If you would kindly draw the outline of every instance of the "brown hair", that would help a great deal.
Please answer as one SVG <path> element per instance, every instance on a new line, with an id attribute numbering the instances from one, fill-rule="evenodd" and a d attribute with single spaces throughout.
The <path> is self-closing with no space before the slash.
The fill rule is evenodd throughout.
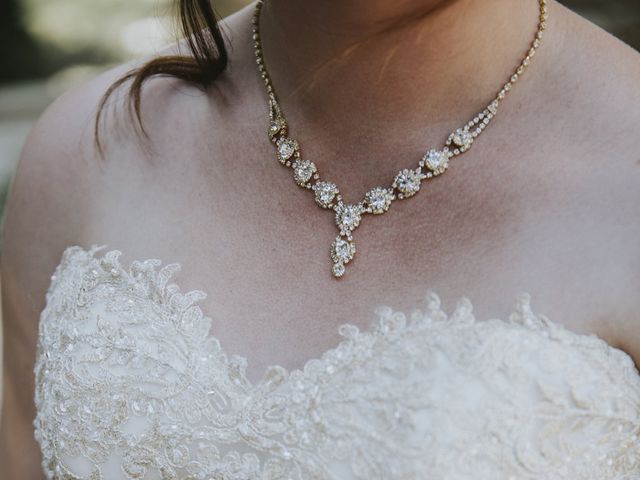
<path id="1" fill-rule="evenodd" d="M 187 42 L 191 56 L 174 55 L 157 57 L 128 72 L 112 84 L 103 95 L 98 106 L 94 127 L 94 137 L 99 153 L 103 152 L 99 134 L 100 121 L 107 101 L 118 88 L 130 81 L 128 93 L 128 104 L 130 112 L 135 119 L 143 136 L 148 137 L 141 120 L 141 93 L 143 85 L 148 79 L 157 75 L 166 75 L 185 80 L 206 89 L 226 68 L 228 59 L 227 49 L 218 22 L 218 18 L 210 0 L 176 0 L 180 32 Z"/>

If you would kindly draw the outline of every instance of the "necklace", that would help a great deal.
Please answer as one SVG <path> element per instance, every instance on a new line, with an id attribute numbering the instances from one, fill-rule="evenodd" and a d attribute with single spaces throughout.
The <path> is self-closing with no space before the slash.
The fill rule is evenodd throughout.
<path id="1" fill-rule="evenodd" d="M 546 0 L 539 0 L 539 19 L 537 31 L 527 53 L 509 79 L 502 87 L 494 99 L 479 113 L 462 127 L 457 129 L 447 137 L 446 141 L 441 149 L 430 148 L 418 162 L 417 168 L 402 169 L 396 176 L 389 187 L 375 187 L 368 191 L 360 202 L 355 204 L 345 204 L 336 183 L 321 180 L 317 167 L 312 161 L 302 158 L 299 143 L 288 135 L 288 125 L 277 97 L 263 58 L 259 27 L 259 21 L 263 0 L 257 0 L 252 20 L 252 30 L 256 60 L 260 75 L 264 82 L 268 97 L 269 122 L 268 133 L 271 142 L 275 145 L 277 158 L 282 165 L 293 169 L 293 178 L 299 186 L 308 189 L 314 193 L 316 202 L 321 208 L 333 210 L 336 224 L 339 231 L 330 248 L 333 275 L 337 278 L 344 276 L 346 265 L 354 258 L 356 247 L 353 238 L 353 232 L 366 214 L 379 215 L 388 211 L 393 201 L 411 197 L 419 191 L 422 182 L 444 173 L 447 169 L 451 159 L 469 150 L 475 140 L 489 124 L 496 114 L 500 103 L 523 73 L 540 45 L 546 26 L 548 15 Z"/>

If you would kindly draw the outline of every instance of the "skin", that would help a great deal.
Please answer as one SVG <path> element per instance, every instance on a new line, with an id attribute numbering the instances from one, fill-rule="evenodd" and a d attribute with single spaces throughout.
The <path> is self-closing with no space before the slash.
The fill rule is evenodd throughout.
<path id="1" fill-rule="evenodd" d="M 91 128 L 96 103 L 107 86 L 133 65 L 119 67 L 62 96 L 38 121 L 24 149 L 8 204 L 2 247 L 2 293 L 5 336 L 4 399 L 0 446 L 0 478 L 41 479 L 38 448 L 33 438 L 33 370 L 38 319 L 50 277 L 65 246 L 101 244 L 121 250 L 123 265 L 135 259 L 155 258 L 183 264 L 173 279 L 183 290 L 202 289 L 210 295 L 201 303 L 226 351 L 248 357 L 248 378 L 258 380 L 267 365 L 278 364 L 293 370 L 338 343 L 337 326 L 348 321 L 364 329 L 371 325 L 375 305 L 386 304 L 408 312 L 421 305 L 427 287 L 437 291 L 449 312 L 462 295 L 471 298 L 477 319 L 507 316 L 519 292 L 531 292 L 534 310 L 578 333 L 594 333 L 640 360 L 640 150 L 636 142 L 640 132 L 640 54 L 556 3 L 551 3 L 547 35 L 532 64 L 502 104 L 498 116 L 465 155 L 453 161 L 449 172 L 425 185 L 413 199 L 398 202 L 382 217 L 366 217 L 354 234 L 359 252 L 342 280 L 332 279 L 327 250 L 336 233 L 332 215 L 316 206 L 310 193 L 297 187 L 277 161 L 266 134 L 265 93 L 256 72 L 249 32 L 251 6 L 227 18 L 224 29 L 232 45 L 229 71 L 206 93 L 175 79 L 154 79 L 144 89 L 143 120 L 151 141 L 145 144 L 134 134 L 131 121 L 115 101 L 102 129 L 107 148 L 104 161 L 95 152 Z M 536 28 L 537 4 L 529 0 L 516 9 L 512 1 L 365 0 L 302 3 L 291 0 L 272 0 L 263 9 L 262 28 L 265 60 L 295 138 L 301 142 L 303 155 L 316 163 L 325 179 L 336 180 L 347 202 L 357 202 L 370 187 L 389 184 L 398 169 L 413 166 L 427 148 L 440 147 L 447 135 L 485 107 L 525 54 Z"/>

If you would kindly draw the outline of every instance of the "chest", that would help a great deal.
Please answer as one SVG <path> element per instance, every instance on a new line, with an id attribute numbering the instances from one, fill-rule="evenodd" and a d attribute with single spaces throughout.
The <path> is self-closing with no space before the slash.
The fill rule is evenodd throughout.
<path id="1" fill-rule="evenodd" d="M 118 183 L 120 189 L 106 195 L 105 208 L 93 235 L 97 241 L 123 250 L 130 259 L 154 257 L 181 263 L 180 283 L 184 288 L 205 290 L 209 296 L 206 303 L 219 335 L 232 351 L 256 358 L 255 367 L 275 363 L 295 367 L 335 343 L 337 326 L 346 320 L 366 326 L 379 303 L 409 310 L 419 305 L 428 287 L 439 292 L 449 308 L 463 295 L 473 299 L 478 317 L 500 316 L 510 311 L 516 294 L 527 290 L 543 303 L 539 306 L 575 330 L 607 333 L 608 324 L 598 313 L 594 294 L 603 292 L 603 272 L 621 279 L 620 263 L 600 252 L 609 232 L 592 219 L 594 204 L 588 186 L 569 179 L 574 172 L 571 168 L 555 177 L 540 174 L 554 159 L 540 149 L 523 153 L 509 136 L 496 135 L 489 144 L 478 143 L 471 152 L 455 160 L 445 174 L 428 181 L 414 197 L 394 203 L 385 215 L 365 216 L 353 236 L 357 251 L 343 279 L 332 278 L 329 248 L 337 233 L 334 213 L 316 206 L 311 192 L 296 185 L 289 170 L 280 166 L 262 129 L 257 126 L 249 134 L 228 132 L 205 148 L 184 148 L 180 157 L 169 147 L 156 168 L 143 170 Z M 412 146 L 400 157 L 392 155 L 398 145 L 382 143 L 381 148 L 359 151 L 338 163 L 333 144 L 323 143 L 312 152 L 324 178 L 336 180 L 347 202 L 357 202 L 371 186 L 388 185 L 398 169 L 410 166 Z M 617 293 L 605 291 L 614 303 Z"/>

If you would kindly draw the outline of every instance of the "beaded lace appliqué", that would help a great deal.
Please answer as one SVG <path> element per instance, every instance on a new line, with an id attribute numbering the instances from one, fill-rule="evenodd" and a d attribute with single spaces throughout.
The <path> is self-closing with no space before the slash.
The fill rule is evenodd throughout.
<path id="1" fill-rule="evenodd" d="M 170 281 L 179 264 L 162 265 L 158 260 L 133 261 L 126 269 L 118 262 L 119 250 L 96 255 L 102 247 L 81 248 L 67 247 L 52 279 L 41 317 L 36 365 L 35 434 L 43 454 L 43 467 L 48 479 L 314 480 L 362 479 L 409 480 L 640 479 L 640 377 L 630 357 L 594 335 L 579 335 L 531 311 L 528 296 L 519 297 L 516 311 L 506 320 L 475 321 L 470 302 L 463 298 L 450 316 L 441 311 L 437 294 L 428 293 L 426 309 L 409 315 L 381 306 L 371 327 L 364 332 L 349 323 L 340 327 L 341 342 L 318 359 L 309 360 L 303 369 L 288 371 L 278 366 L 269 367 L 260 381 L 252 384 L 245 375 L 246 359 L 226 354 L 211 330 L 211 321 L 197 305 L 206 295 L 198 290 L 183 292 Z"/>

